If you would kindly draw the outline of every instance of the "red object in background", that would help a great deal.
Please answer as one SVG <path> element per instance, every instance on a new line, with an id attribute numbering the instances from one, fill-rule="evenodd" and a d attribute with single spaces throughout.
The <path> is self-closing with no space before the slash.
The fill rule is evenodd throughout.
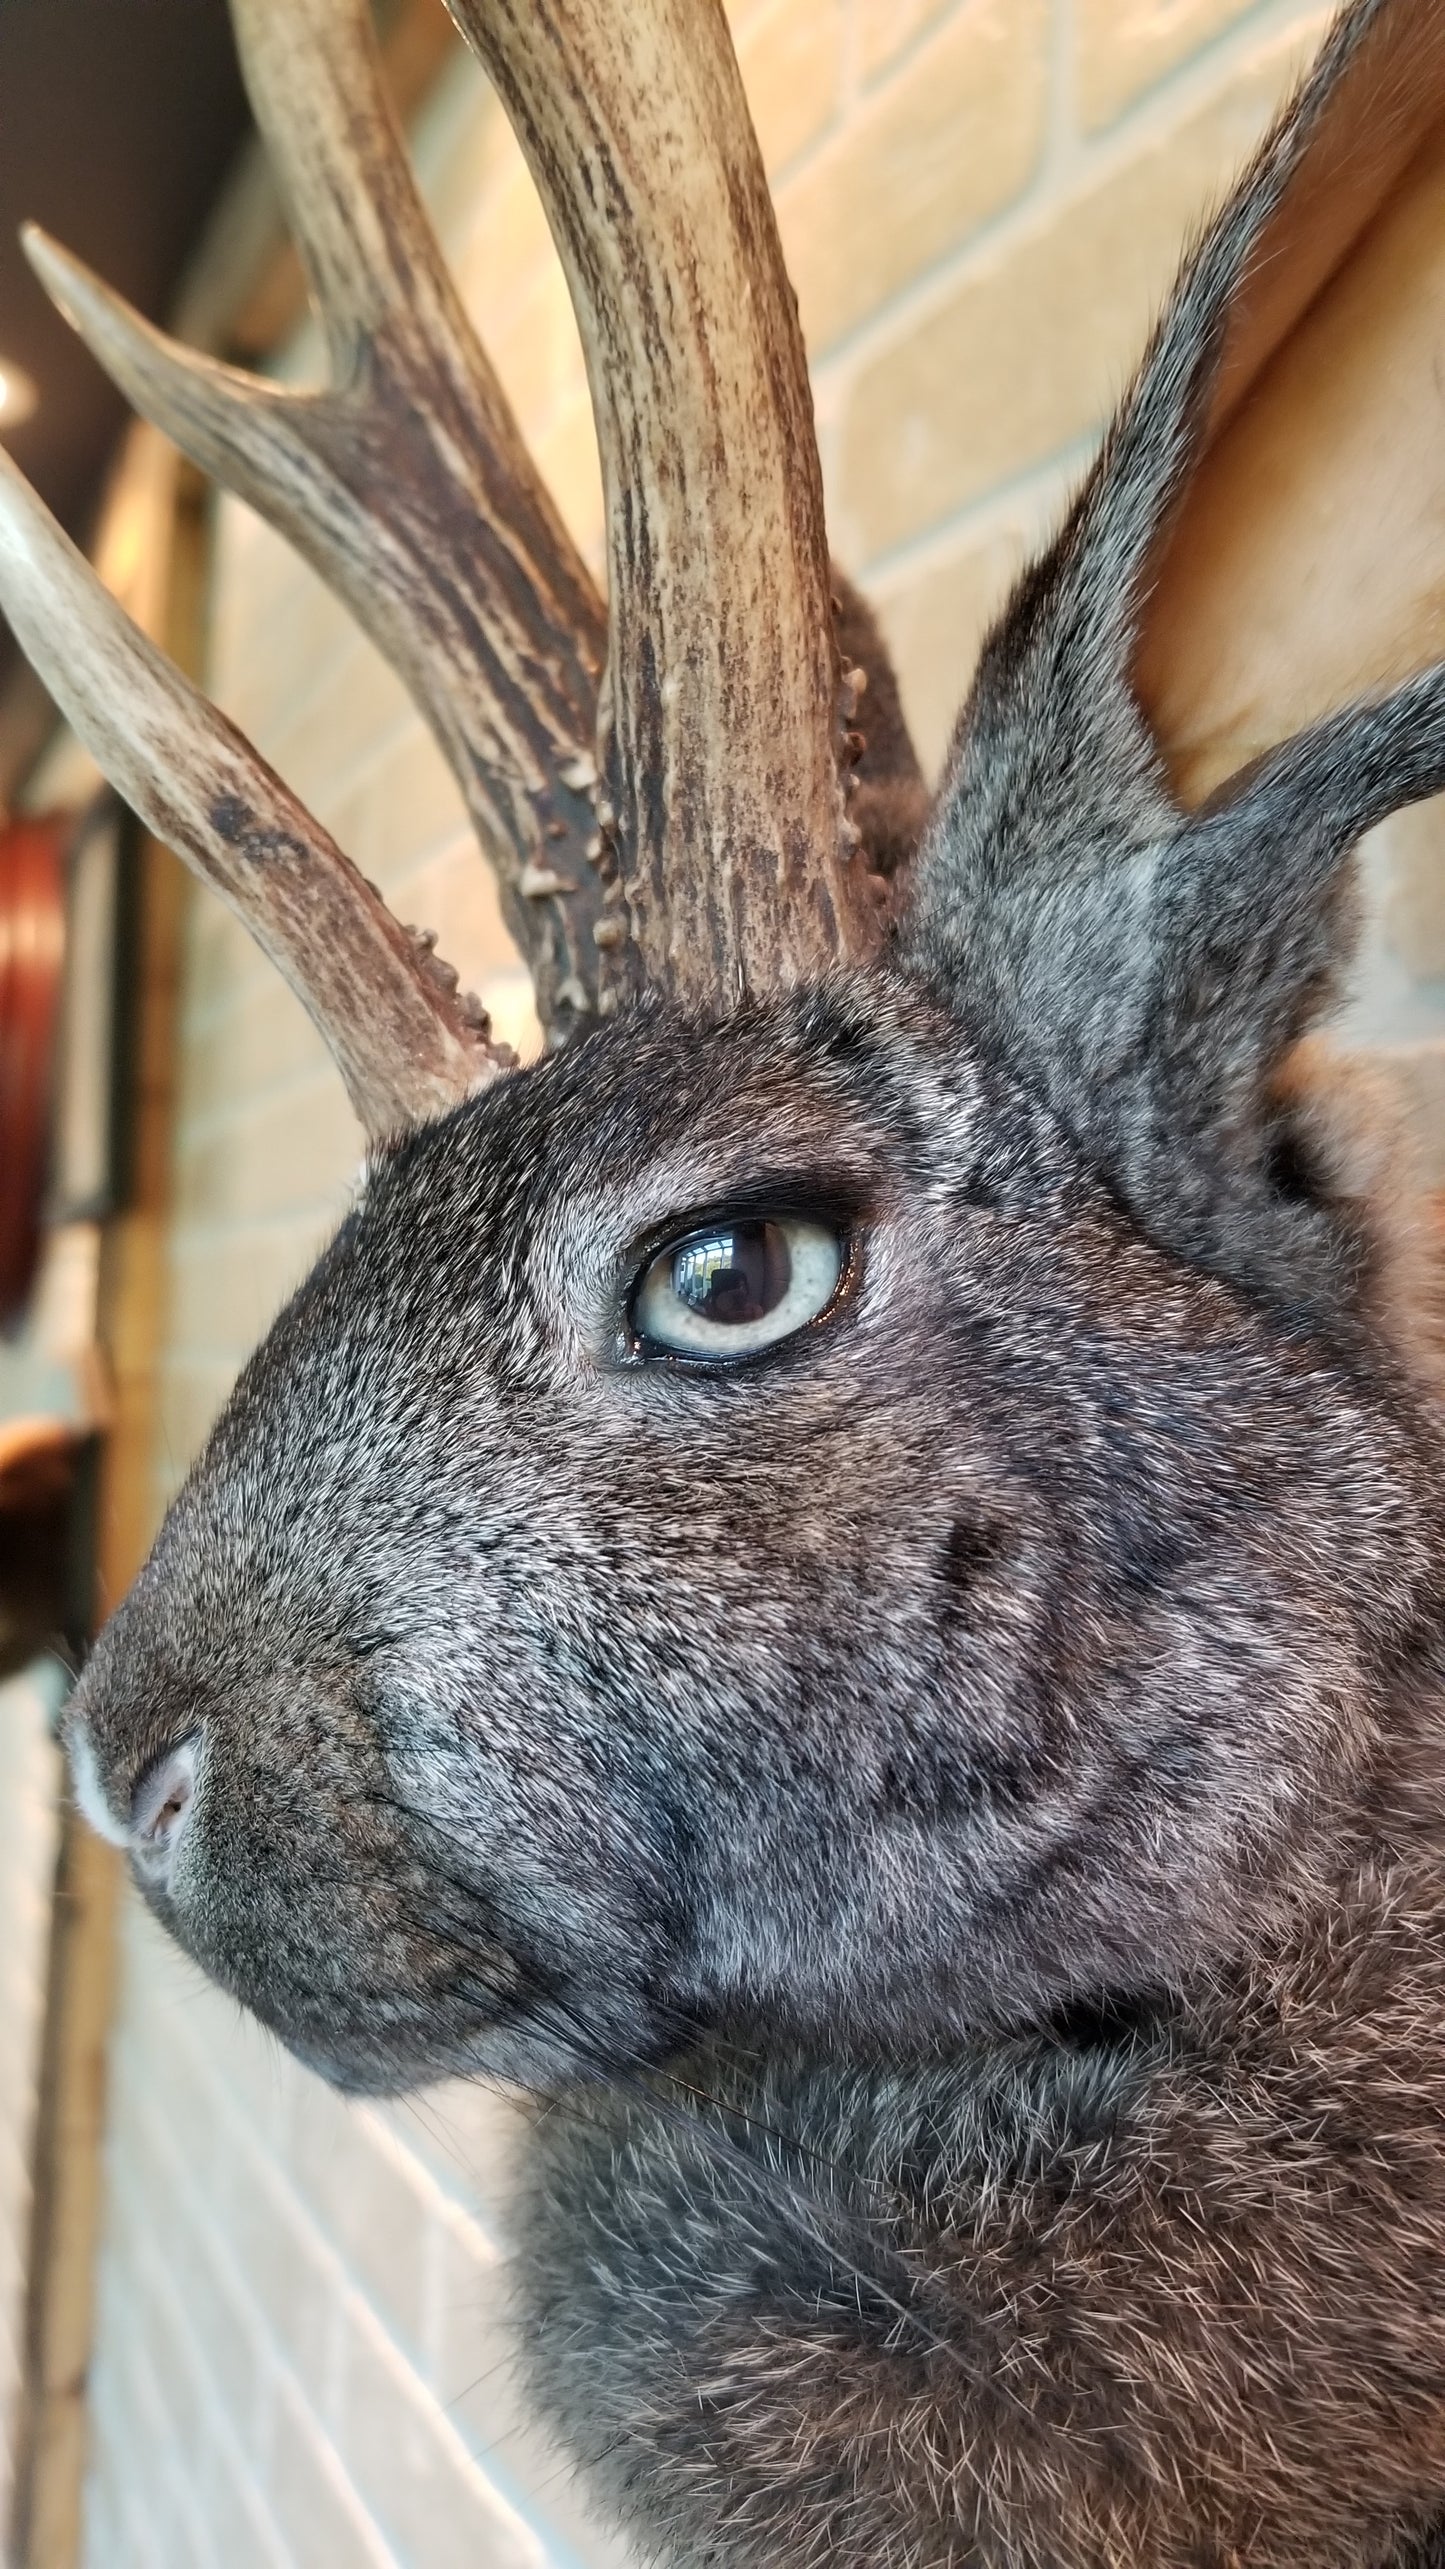
<path id="1" fill-rule="evenodd" d="M 45 1185 L 64 948 L 66 819 L 15 820 L 0 828 L 0 1328 L 14 1323 L 23 1311 L 36 1266 Z"/>

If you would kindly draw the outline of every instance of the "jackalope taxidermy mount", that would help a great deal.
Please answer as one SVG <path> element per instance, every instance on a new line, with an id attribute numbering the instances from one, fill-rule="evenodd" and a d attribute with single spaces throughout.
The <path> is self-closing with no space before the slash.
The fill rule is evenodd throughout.
<path id="1" fill-rule="evenodd" d="M 329 1037 L 373 1148 L 365 1197 L 251 1363 L 73 1701 L 77 1783 L 180 1943 L 324 2075 L 362 2091 L 470 2071 L 542 2094 L 517 2197 L 522 2360 L 597 2495 L 662 2562 L 1075 2569 L 1373 2569 L 1445 2560 L 1445 1539 L 1435 1398 L 1398 1229 L 1368 1185 L 1369 1138 L 1305 1041 L 1348 946 L 1350 850 L 1383 814 L 1445 786 L 1439 414 L 1433 322 L 1445 225 L 1445 13 L 1429 0 L 1361 0 L 1193 256 L 1069 518 L 991 633 L 930 806 L 868 615 L 829 572 L 802 346 L 718 0 L 453 0 L 542 188 L 580 316 L 605 470 L 609 581 L 604 614 L 444 278 L 379 92 L 363 0 L 233 0 L 244 56 L 331 342 L 333 388 L 302 397 L 173 348 L 44 240 L 40 273 L 132 400 L 296 540 L 404 674 L 464 783 L 552 1042 L 525 1071 L 260 760 L 132 628 L 7 468 L 0 592 L 26 648 L 113 780 L 246 918 Z"/>

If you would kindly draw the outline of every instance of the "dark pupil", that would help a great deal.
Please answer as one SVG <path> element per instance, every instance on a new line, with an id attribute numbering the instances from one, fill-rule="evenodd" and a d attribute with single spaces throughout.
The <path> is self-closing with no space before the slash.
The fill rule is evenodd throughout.
<path id="1" fill-rule="evenodd" d="M 758 1222 L 697 1235 L 673 1253 L 672 1280 L 677 1297 L 692 1310 L 722 1325 L 741 1325 L 761 1319 L 776 1309 L 790 1284 L 791 1265 L 785 1234 L 776 1223 Z"/>

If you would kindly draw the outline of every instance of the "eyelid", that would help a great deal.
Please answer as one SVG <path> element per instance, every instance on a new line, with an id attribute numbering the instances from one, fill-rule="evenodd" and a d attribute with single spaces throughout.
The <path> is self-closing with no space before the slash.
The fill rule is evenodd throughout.
<path id="1" fill-rule="evenodd" d="M 700 1233 L 765 1219 L 806 1221 L 832 1228 L 845 1241 L 872 1218 L 876 1181 L 859 1170 L 810 1170 L 784 1165 L 739 1181 L 734 1187 L 676 1207 L 633 1235 L 620 1261 L 622 1296 L 629 1304 L 648 1267 L 662 1251 Z"/>

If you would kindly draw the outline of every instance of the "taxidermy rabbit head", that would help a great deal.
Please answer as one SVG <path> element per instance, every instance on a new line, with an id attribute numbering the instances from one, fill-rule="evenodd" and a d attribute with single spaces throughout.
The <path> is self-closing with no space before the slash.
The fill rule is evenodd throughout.
<path id="1" fill-rule="evenodd" d="M 1349 954 L 1352 848 L 1390 810 L 1445 787 L 1445 675 L 1418 645 L 1430 565 L 1361 557 L 1309 388 L 1338 374 L 1363 259 L 1400 234 L 1377 324 L 1409 309 L 1409 177 L 1445 107 L 1445 35 L 1423 0 L 1365 0 L 1344 13 L 1313 77 L 1195 252 L 1077 503 L 989 638 L 931 809 L 867 613 L 828 572 L 802 350 L 718 0 L 453 0 L 533 162 L 578 302 L 605 462 L 610 562 L 605 621 L 438 267 L 376 89 L 361 0 L 234 0 L 238 31 L 333 343 L 336 390 L 298 397 L 171 348 L 46 242 L 36 263 L 131 397 L 307 549 L 407 675 L 463 779 L 534 973 L 553 1048 L 522 1070 L 275 778 L 114 609 L 6 466 L 0 597 L 57 697 L 136 807 L 240 908 L 329 1034 L 373 1146 L 362 1198 L 249 1367 L 78 1691 L 68 1727 L 82 1797 L 186 1949 L 330 2078 L 371 2089 L 469 2068 L 540 2083 L 658 2057 L 696 2024 L 758 2025 L 869 2052 L 1182 1982 L 1322 1890 L 1367 1790 L 1388 1702 L 1439 1641 L 1438 1457 L 1426 1395 L 1389 1340 L 1390 1258 L 1300 1045 Z M 1272 442 L 1297 454 L 1299 491 L 1243 497 Z M 1395 370 L 1406 479 L 1434 414 Z M 1330 603 L 1320 554 L 1342 513 L 1349 607 Z"/>

